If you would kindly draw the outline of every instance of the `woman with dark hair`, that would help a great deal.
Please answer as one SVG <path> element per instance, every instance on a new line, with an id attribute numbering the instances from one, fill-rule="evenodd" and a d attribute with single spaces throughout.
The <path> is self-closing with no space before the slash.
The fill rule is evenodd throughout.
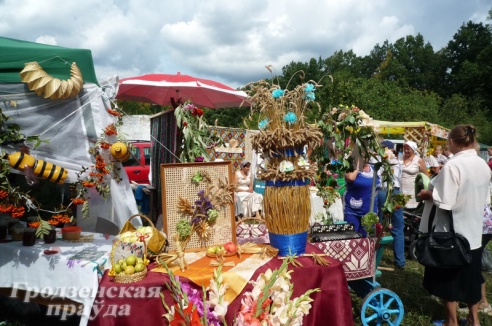
<path id="1" fill-rule="evenodd" d="M 456 232 L 464 236 L 469 242 L 472 255 L 472 261 L 470 265 L 458 268 L 437 268 L 425 267 L 423 285 L 430 293 L 442 299 L 445 307 L 446 319 L 442 322 L 433 323 L 437 325 L 457 326 L 457 301 L 465 302 L 469 306 L 468 325 L 479 326 L 478 311 L 481 295 L 481 285 L 484 281 L 481 271 L 482 239 L 483 208 L 488 201 L 491 172 L 485 161 L 479 157 L 476 151 L 477 142 L 476 137 L 476 129 L 470 125 L 460 125 L 453 128 L 448 135 L 448 148 L 454 155 L 443 167 L 437 176 L 431 180 L 429 189 L 420 191 L 418 197 L 426 201 L 420 225 L 420 231 L 426 233 L 431 206 L 435 205 L 437 209 L 434 222 L 435 232 L 442 232 L 449 231 L 449 218 L 452 212 L 454 228 Z"/>
<path id="2" fill-rule="evenodd" d="M 244 217 L 256 216 L 258 211 L 260 216 L 263 209 L 263 197 L 261 194 L 254 192 L 253 183 L 253 178 L 250 171 L 251 163 L 247 161 L 240 164 L 240 170 L 236 171 L 234 178 L 234 182 L 237 187 L 236 191 L 236 195 L 239 201 L 242 205 Z"/>

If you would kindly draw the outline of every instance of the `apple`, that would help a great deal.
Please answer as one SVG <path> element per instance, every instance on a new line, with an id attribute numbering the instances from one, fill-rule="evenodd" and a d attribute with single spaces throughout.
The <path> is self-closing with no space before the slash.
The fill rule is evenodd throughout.
<path id="1" fill-rule="evenodd" d="M 226 252 L 225 248 L 222 246 L 217 246 L 216 249 L 216 254 L 222 255 L 223 254 Z"/>
<path id="2" fill-rule="evenodd" d="M 225 250 L 229 253 L 233 253 L 237 251 L 237 247 L 235 243 L 231 242 L 228 242 L 223 245 L 223 246 Z"/>
<path id="3" fill-rule="evenodd" d="M 133 266 L 127 266 L 124 271 L 126 273 L 124 274 L 130 275 L 135 273 L 135 267 Z"/>
<path id="4" fill-rule="evenodd" d="M 210 254 L 215 255 L 217 250 L 217 247 L 208 247 L 207 249 L 207 253 Z"/>
<path id="5" fill-rule="evenodd" d="M 136 261 L 137 257 L 133 255 L 131 255 L 126 258 L 126 262 L 127 266 L 134 266 L 136 265 Z"/>
<path id="6" fill-rule="evenodd" d="M 144 270 L 145 269 L 145 265 L 142 263 L 137 263 L 135 266 L 135 272 L 140 272 Z"/>
<path id="7" fill-rule="evenodd" d="M 117 274 L 121 273 L 122 270 L 120 264 L 115 264 L 114 267 L 115 273 Z"/>

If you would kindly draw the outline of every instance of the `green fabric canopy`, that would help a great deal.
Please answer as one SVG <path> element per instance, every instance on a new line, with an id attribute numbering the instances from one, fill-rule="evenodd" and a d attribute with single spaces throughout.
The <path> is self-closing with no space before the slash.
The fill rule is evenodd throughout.
<path id="1" fill-rule="evenodd" d="M 82 74 L 83 80 L 85 82 L 98 84 L 95 72 L 91 51 L 86 49 L 75 49 L 30 42 L 8 38 L 0 37 L 0 82 L 15 83 L 21 82 L 20 73 L 26 63 L 36 61 L 39 63 L 46 73 L 56 78 L 64 80 L 70 78 L 70 69 L 72 62 L 75 62 Z"/>

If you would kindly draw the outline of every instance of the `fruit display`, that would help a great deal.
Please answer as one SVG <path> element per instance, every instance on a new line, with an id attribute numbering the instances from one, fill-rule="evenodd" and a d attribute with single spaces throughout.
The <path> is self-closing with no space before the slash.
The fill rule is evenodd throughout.
<path id="1" fill-rule="evenodd" d="M 139 242 L 144 242 L 145 240 L 146 244 L 153 234 L 153 228 L 150 226 L 141 226 L 135 231 L 127 231 L 119 235 L 121 241 L 126 242 L 132 243 Z"/>
<path id="2" fill-rule="evenodd" d="M 120 259 L 116 262 L 114 262 L 113 266 L 115 274 L 126 275 L 131 275 L 140 272 L 144 271 L 146 268 L 146 263 L 144 259 L 140 257 L 134 255 L 130 255 L 124 259 Z"/>
<path id="3" fill-rule="evenodd" d="M 206 252 L 207 256 L 215 257 L 218 256 L 231 256 L 237 253 L 237 247 L 235 243 L 230 241 L 222 245 L 212 246 L 208 247 Z"/>

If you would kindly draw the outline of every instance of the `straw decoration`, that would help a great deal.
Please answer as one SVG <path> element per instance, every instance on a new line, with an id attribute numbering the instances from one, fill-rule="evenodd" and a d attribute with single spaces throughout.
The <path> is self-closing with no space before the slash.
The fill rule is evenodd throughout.
<path id="1" fill-rule="evenodd" d="M 44 71 L 38 62 L 30 62 L 25 64 L 24 69 L 20 72 L 21 80 L 27 84 L 29 89 L 41 97 L 51 99 L 65 99 L 75 97 L 80 91 L 83 85 L 83 81 L 82 74 L 75 62 L 72 63 L 70 71 L 70 78 L 67 80 L 62 80 L 53 77 Z"/>
<path id="2" fill-rule="evenodd" d="M 190 238 L 184 239 L 186 240 L 181 241 L 177 232 L 173 237 L 176 247 L 176 253 L 162 253 L 156 256 L 156 260 L 158 264 L 163 266 L 177 260 L 181 271 L 184 272 L 188 267 L 185 257 L 185 249 L 188 242 Z"/>
<path id="3" fill-rule="evenodd" d="M 301 254 L 300 256 L 290 255 L 284 257 L 280 257 L 278 258 L 283 260 L 286 259 L 290 260 L 290 264 L 295 267 L 303 267 L 302 263 L 297 260 L 297 258 L 302 257 L 312 257 L 313 259 L 313 263 L 316 264 L 323 266 L 327 266 L 330 265 L 330 262 L 321 256 L 327 256 L 327 254 L 320 254 L 312 253 L 310 254 Z"/>
<path id="4" fill-rule="evenodd" d="M 247 242 L 243 244 L 238 246 L 238 249 L 237 253 L 240 258 L 242 253 L 249 254 L 259 254 L 262 259 L 266 257 L 268 257 L 272 258 L 278 255 L 278 249 L 271 247 L 273 246 L 267 245 L 263 245 L 259 246 L 259 245 L 251 242 Z"/>
<path id="5" fill-rule="evenodd" d="M 289 186 L 283 187 L 266 187 L 265 194 L 269 201 L 264 201 L 265 219 L 265 223 L 269 231 L 278 234 L 295 234 L 305 232 L 308 228 L 311 211 L 310 192 L 309 187 L 305 186 L 299 187 Z"/>
<path id="6" fill-rule="evenodd" d="M 210 261 L 210 266 L 216 267 L 219 266 L 223 266 L 234 267 L 235 265 L 235 263 L 231 261 L 232 262 L 225 262 L 224 258 L 218 258 L 220 259 Z"/>

